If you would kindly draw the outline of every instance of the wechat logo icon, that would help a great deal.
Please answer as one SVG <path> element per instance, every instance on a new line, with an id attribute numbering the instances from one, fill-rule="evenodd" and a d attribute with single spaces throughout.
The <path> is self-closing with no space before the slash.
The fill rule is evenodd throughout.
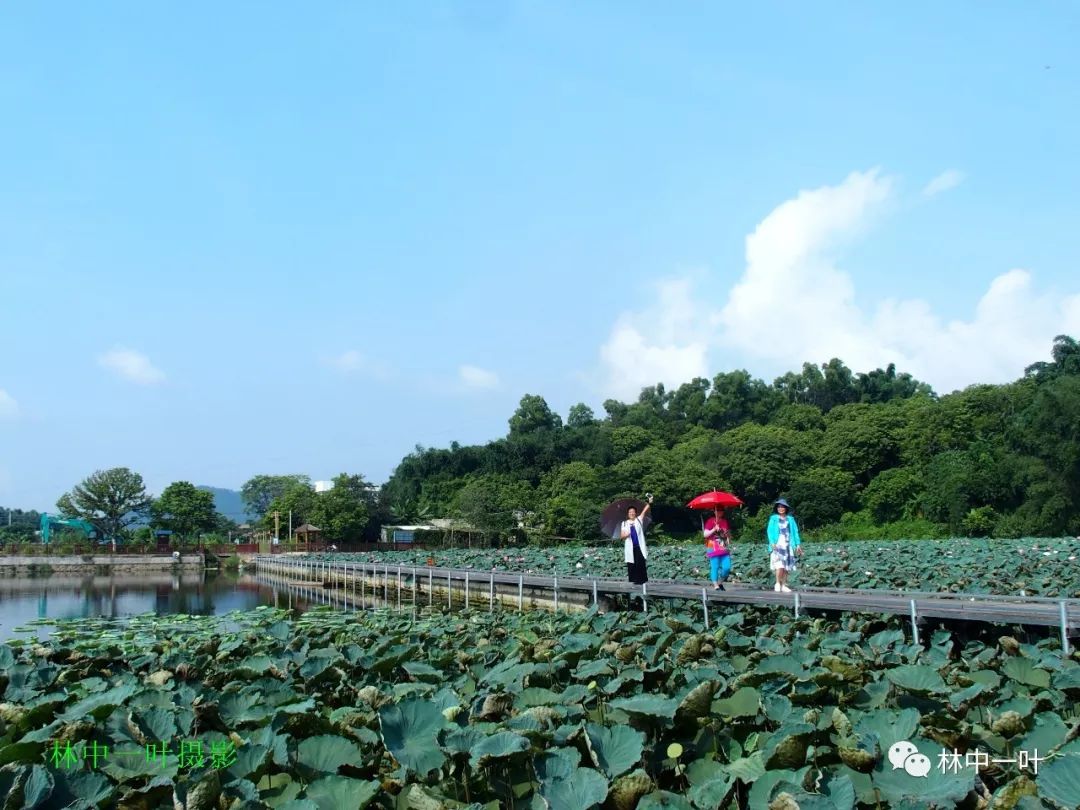
<path id="1" fill-rule="evenodd" d="M 918 777 L 927 777 L 931 769 L 930 759 L 925 755 L 919 752 L 915 745 L 908 741 L 898 741 L 889 748 L 888 758 L 894 770 L 902 768 L 909 776 Z"/>

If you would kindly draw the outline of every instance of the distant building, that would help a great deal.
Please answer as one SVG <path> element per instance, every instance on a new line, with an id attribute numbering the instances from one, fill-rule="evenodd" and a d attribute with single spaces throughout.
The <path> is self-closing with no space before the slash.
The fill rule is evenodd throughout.
<path id="1" fill-rule="evenodd" d="M 316 493 L 327 492 L 334 488 L 334 483 L 331 479 L 327 481 L 314 481 L 314 489 Z"/>

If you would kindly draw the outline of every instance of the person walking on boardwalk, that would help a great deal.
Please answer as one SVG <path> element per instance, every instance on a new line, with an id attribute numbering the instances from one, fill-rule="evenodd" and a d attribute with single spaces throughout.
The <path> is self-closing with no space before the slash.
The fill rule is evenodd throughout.
<path id="1" fill-rule="evenodd" d="M 650 509 L 653 499 L 650 494 L 640 516 L 634 507 L 630 507 L 627 512 L 627 519 L 622 523 L 621 536 L 624 540 L 624 558 L 627 565 L 628 578 L 631 583 L 638 584 L 643 584 L 648 581 L 646 562 L 648 555 L 644 529 L 644 520 Z"/>
<path id="2" fill-rule="evenodd" d="M 797 568 L 796 556 L 801 554 L 801 542 L 798 526 L 794 516 L 790 514 L 790 505 L 782 498 L 774 502 L 774 511 L 769 520 L 766 531 L 770 556 L 770 569 L 775 572 L 774 590 L 780 592 L 791 592 L 787 583 L 789 574 Z"/>
<path id="3" fill-rule="evenodd" d="M 713 515 L 704 523 L 703 530 L 706 546 L 706 554 L 710 567 L 710 579 L 715 590 L 724 590 L 723 583 L 730 574 L 732 562 L 728 544 L 730 540 L 730 525 L 724 515 L 724 509 L 716 507 Z"/>

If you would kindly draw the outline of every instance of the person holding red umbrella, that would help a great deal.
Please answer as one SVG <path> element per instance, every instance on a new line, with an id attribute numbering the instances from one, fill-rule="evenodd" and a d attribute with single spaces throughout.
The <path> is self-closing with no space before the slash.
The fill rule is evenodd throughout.
<path id="1" fill-rule="evenodd" d="M 725 590 L 722 582 L 727 580 L 730 574 L 732 562 L 728 544 L 730 540 L 730 525 L 724 514 L 723 507 L 715 506 L 713 515 L 704 523 L 703 532 L 706 543 L 706 556 L 710 565 L 710 578 L 715 590 Z"/>
<path id="2" fill-rule="evenodd" d="M 713 514 L 701 524 L 706 543 L 706 556 L 710 564 L 710 577 L 715 590 L 725 590 L 720 580 L 726 580 L 731 570 L 730 550 L 728 546 L 730 539 L 730 526 L 724 514 L 725 508 L 743 505 L 742 500 L 731 493 L 713 489 L 696 497 L 686 505 L 693 509 L 704 510 L 712 510 Z"/>

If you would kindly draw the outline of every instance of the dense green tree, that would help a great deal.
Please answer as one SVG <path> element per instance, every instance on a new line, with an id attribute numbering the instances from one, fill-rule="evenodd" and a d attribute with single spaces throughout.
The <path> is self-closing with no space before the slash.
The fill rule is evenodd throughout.
<path id="1" fill-rule="evenodd" d="M 310 477 L 303 475 L 256 475 L 242 485 L 241 496 L 247 512 L 260 519 L 267 514 L 273 501 L 279 498 L 289 489 L 298 483 L 310 484 Z"/>
<path id="2" fill-rule="evenodd" d="M 167 529 L 182 538 L 187 539 L 202 533 L 213 531 L 217 527 L 219 516 L 216 511 L 212 493 L 198 489 L 191 483 L 184 481 L 178 481 L 167 486 L 160 496 L 151 503 L 151 525 L 156 528 Z"/>
<path id="3" fill-rule="evenodd" d="M 808 527 L 818 527 L 838 522 L 844 513 L 849 510 L 855 500 L 855 483 L 853 475 L 848 471 L 835 467 L 814 467 L 800 474 L 792 481 L 787 493 L 790 502 L 799 504 L 800 525 Z"/>
<path id="4" fill-rule="evenodd" d="M 822 364 L 808 363 L 768 384 L 743 370 L 723 371 L 709 380 L 699 377 L 670 391 L 661 384 L 644 387 L 634 402 L 605 401 L 600 417 L 582 403 L 571 408 L 565 427 L 541 396 L 525 395 L 511 418 L 508 435 L 482 446 L 417 449 L 405 457 L 383 489 L 380 514 L 472 515 L 483 524 L 482 510 L 512 511 L 500 493 L 515 482 L 529 491 L 534 513 L 549 535 L 592 537 L 601 506 L 613 497 L 654 492 L 656 521 L 673 532 L 694 529 L 697 517 L 682 505 L 697 492 L 714 487 L 734 490 L 747 500 L 746 519 L 763 519 L 777 495 L 788 494 L 806 524 L 849 537 L 882 525 L 880 537 L 944 531 L 1015 536 L 1080 531 L 1080 347 L 1072 337 L 1056 338 L 1049 362 L 1031 365 L 1022 379 L 1003 385 L 978 385 L 938 398 L 929 387 L 891 365 L 856 375 L 838 358 Z M 513 531 L 513 525 L 496 521 L 485 529 L 493 536 Z"/>
<path id="5" fill-rule="evenodd" d="M 570 408 L 567 420 L 567 427 L 572 428 L 585 428 L 595 423 L 595 416 L 593 410 L 583 403 L 577 403 Z"/>
<path id="6" fill-rule="evenodd" d="M 145 518 L 151 503 L 141 476 L 127 468 L 122 467 L 95 472 L 58 499 L 57 508 L 63 515 L 86 519 L 100 528 L 105 537 L 115 540 L 125 528 Z"/>
<path id="7" fill-rule="evenodd" d="M 325 540 L 338 543 L 358 542 L 364 539 L 375 507 L 375 501 L 371 490 L 362 475 L 351 475 L 343 473 L 333 478 L 333 487 L 327 491 L 315 494 L 308 519 L 321 529 Z"/>
<path id="8" fill-rule="evenodd" d="M 536 395 L 524 395 L 520 401 L 518 408 L 509 420 L 510 434 L 528 434 L 545 430 L 553 430 L 561 426 L 561 419 L 558 414 L 552 411 L 543 397 Z"/>
<path id="9" fill-rule="evenodd" d="M 271 531 L 278 527 L 280 538 L 286 539 L 290 517 L 293 527 L 309 523 L 319 526 L 315 523 L 316 501 L 316 494 L 311 484 L 304 480 L 293 480 L 284 491 L 269 503 L 261 523 L 266 530 Z"/>
<path id="10" fill-rule="evenodd" d="M 807 435 L 787 428 L 747 423 L 720 435 L 715 444 L 715 451 L 705 457 L 705 464 L 714 467 L 736 492 L 740 494 L 751 508 L 772 500 L 788 489 L 794 479 L 808 467 L 814 456 L 812 443 Z"/>

